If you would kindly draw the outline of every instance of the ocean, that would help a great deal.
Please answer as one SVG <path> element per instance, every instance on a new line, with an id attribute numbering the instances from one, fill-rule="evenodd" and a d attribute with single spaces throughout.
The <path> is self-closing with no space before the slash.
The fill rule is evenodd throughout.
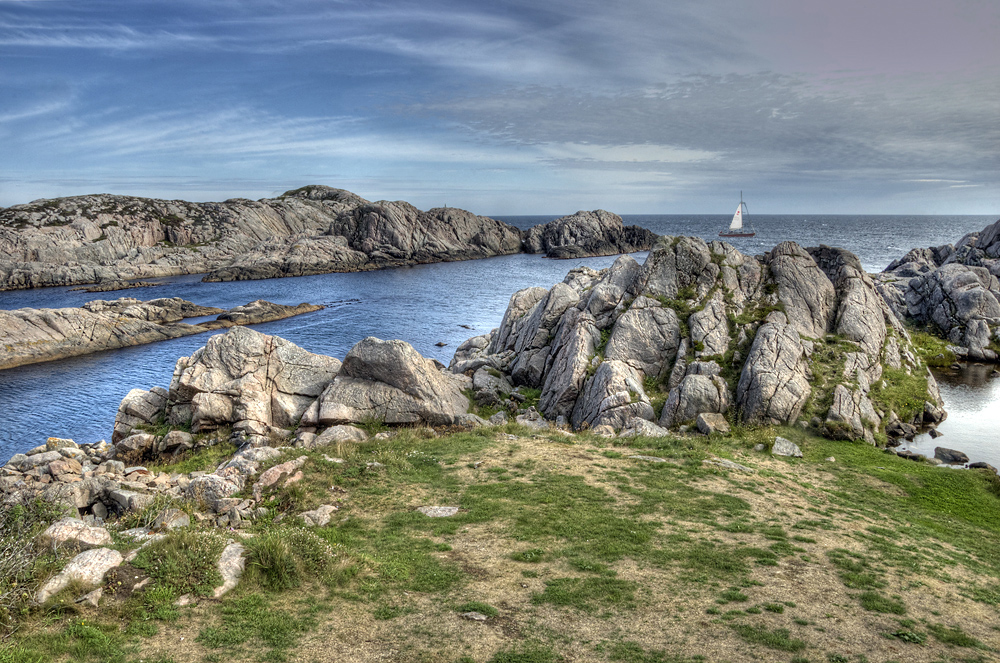
<path id="1" fill-rule="evenodd" d="M 550 287 L 563 279 L 569 270 L 582 264 L 599 270 L 610 265 L 617 256 L 552 261 L 541 256 L 515 255 L 472 261 L 433 264 L 370 272 L 222 283 L 202 283 L 198 275 L 159 279 L 160 287 L 94 294 L 63 287 L 0 293 L 0 309 L 74 307 L 95 299 L 181 297 L 203 305 L 229 308 L 261 298 L 283 304 L 313 303 L 327 306 L 322 311 L 253 327 L 259 331 L 284 337 L 310 351 L 341 357 L 359 340 L 367 336 L 408 341 L 423 355 L 448 363 L 460 342 L 498 326 L 511 295 L 519 289 L 534 286 Z M 210 333 L 175 340 L 0 371 L 0 461 L 43 443 L 48 436 L 69 437 L 82 444 L 109 438 L 120 399 L 132 388 L 168 387 L 177 357 L 186 356 L 206 343 Z M 997 219 L 983 216 L 762 215 L 750 217 L 757 237 L 727 240 L 746 254 L 760 254 L 787 239 L 807 246 L 826 244 L 854 251 L 868 272 L 880 271 L 910 249 L 956 242 L 966 233 L 981 230 Z M 1000 400 L 1000 380 L 970 381 L 958 376 L 953 384 L 942 381 L 942 394 L 951 417 L 939 429 L 946 434 L 936 443 L 963 450 L 973 458 L 1000 466 L 1000 444 L 992 433 L 985 413 Z M 627 215 L 624 223 L 641 225 L 661 235 L 684 235 L 715 239 L 731 218 L 725 215 Z M 556 216 L 495 217 L 522 228 L 551 220 Z M 646 253 L 633 254 L 642 263 Z"/>

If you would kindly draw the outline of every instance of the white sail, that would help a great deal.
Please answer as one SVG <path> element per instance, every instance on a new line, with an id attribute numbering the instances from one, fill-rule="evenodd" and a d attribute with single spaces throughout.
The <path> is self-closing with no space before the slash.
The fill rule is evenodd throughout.
<path id="1" fill-rule="evenodd" d="M 729 227 L 729 231 L 738 231 L 742 229 L 742 202 L 739 207 L 738 207 Z"/>

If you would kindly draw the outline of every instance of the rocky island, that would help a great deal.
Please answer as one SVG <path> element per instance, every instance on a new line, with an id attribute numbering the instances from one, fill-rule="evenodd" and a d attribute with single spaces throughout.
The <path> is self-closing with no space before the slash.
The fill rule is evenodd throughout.
<path id="1" fill-rule="evenodd" d="M 31 364 L 149 343 L 236 326 L 273 321 L 319 310 L 324 307 L 305 303 L 293 307 L 259 300 L 229 310 L 200 306 L 180 298 L 165 298 L 143 301 L 132 298 L 120 298 L 116 300 L 97 300 L 89 302 L 78 308 L 0 310 L 0 370 Z M 189 324 L 183 320 L 216 315 L 215 320 Z"/>
<path id="2" fill-rule="evenodd" d="M 206 281 L 228 281 L 368 270 L 433 262 L 474 259 L 523 252 L 542 253 L 555 257 L 611 254 L 649 249 L 656 236 L 646 229 L 623 226 L 619 216 L 601 210 L 579 213 L 524 232 L 508 224 L 459 209 L 442 207 L 422 212 L 406 202 L 370 202 L 350 192 L 323 186 L 306 186 L 275 198 L 256 201 L 234 199 L 219 203 L 193 203 L 101 194 L 39 201 L 0 210 L 0 290 L 84 284 L 207 272 Z"/>
<path id="3" fill-rule="evenodd" d="M 1000 238 L 1000 220 L 982 230 L 965 235 L 955 245 L 949 244 L 936 247 L 915 249 L 893 262 L 878 276 L 880 292 L 900 318 L 931 329 L 948 340 L 957 356 L 974 360 L 1000 361 Z"/>

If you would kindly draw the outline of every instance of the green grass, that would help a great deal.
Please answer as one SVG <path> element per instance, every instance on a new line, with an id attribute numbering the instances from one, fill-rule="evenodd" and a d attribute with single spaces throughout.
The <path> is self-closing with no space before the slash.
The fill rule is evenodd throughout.
<path id="1" fill-rule="evenodd" d="M 807 645 L 804 641 L 790 637 L 789 630 L 780 628 L 772 630 L 763 626 L 744 624 L 733 624 L 732 628 L 738 635 L 748 642 L 761 645 L 771 649 L 789 652 L 796 652 L 805 649 Z"/>
<path id="2" fill-rule="evenodd" d="M 630 610 L 635 608 L 635 597 L 637 583 L 599 576 L 598 578 L 559 578 L 547 581 L 544 592 L 532 595 L 532 604 L 549 604 L 561 607 L 569 607 L 586 612 L 594 612 L 599 607 L 617 607 Z"/>
<path id="3" fill-rule="evenodd" d="M 186 593 L 193 593 L 200 596 L 209 596 L 214 588 L 222 584 L 222 578 L 216 567 L 218 558 L 226 544 L 224 539 L 218 534 L 186 530 L 171 532 L 166 538 L 143 547 L 131 564 L 144 571 L 161 587 L 168 588 L 176 597 Z"/>
<path id="4" fill-rule="evenodd" d="M 296 614 L 269 606 L 268 601 L 263 594 L 252 594 L 226 601 L 221 608 L 221 624 L 203 628 L 197 637 L 197 641 L 209 649 L 224 649 L 240 651 L 239 646 L 248 644 L 258 647 L 268 647 L 267 653 L 263 656 L 264 660 L 284 660 L 284 653 L 296 644 L 300 636 L 316 624 L 315 616 Z"/>
<path id="5" fill-rule="evenodd" d="M 948 627 L 942 624 L 928 624 L 927 627 L 930 632 L 938 641 L 948 645 L 959 647 L 974 648 L 982 648 L 983 646 L 981 642 L 965 633 L 960 627 Z"/>
<path id="6" fill-rule="evenodd" d="M 221 443 L 182 453 L 172 460 L 165 462 L 154 462 L 146 465 L 151 471 L 177 473 L 189 473 L 195 471 L 213 471 L 223 462 L 231 458 L 237 450 L 237 446 L 226 441 Z"/>
<path id="7" fill-rule="evenodd" d="M 901 615 L 906 613 L 906 607 L 904 603 L 898 600 L 892 599 L 873 591 L 866 591 L 858 596 L 859 601 L 866 610 L 883 613 Z"/>
<path id="8" fill-rule="evenodd" d="M 454 610 L 460 613 L 477 612 L 488 617 L 494 617 L 498 615 L 499 611 L 489 604 L 477 601 L 471 601 L 455 606 Z"/>

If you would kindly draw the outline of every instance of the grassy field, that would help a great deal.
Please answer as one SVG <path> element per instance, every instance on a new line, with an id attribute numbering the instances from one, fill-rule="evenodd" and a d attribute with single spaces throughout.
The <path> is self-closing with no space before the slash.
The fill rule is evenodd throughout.
<path id="1" fill-rule="evenodd" d="M 997 481 L 982 471 L 956 471 L 901 459 L 867 445 L 823 440 L 796 429 L 739 429 L 732 437 L 611 440 L 582 435 L 541 434 L 512 426 L 438 435 L 425 429 L 400 431 L 394 438 L 340 449 L 292 450 L 274 463 L 306 454 L 303 480 L 266 495 L 269 516 L 238 532 L 191 528 L 155 545 L 110 576 L 100 610 L 72 603 L 82 588 L 73 588 L 26 615 L 0 661 L 196 661 L 442 661 L 450 663 L 535 663 L 593 661 L 677 663 L 691 661 L 882 662 L 995 661 L 1000 650 L 1000 505 Z M 204 597 L 218 580 L 212 560 L 228 539 L 244 539 L 248 568 L 239 587 L 220 601 Z M 772 441 L 778 433 L 801 445 L 804 459 L 780 459 L 752 451 L 753 444 Z M 297 527 L 293 515 L 322 504 L 339 506 L 329 526 L 308 530 Z M 427 505 L 460 507 L 452 518 L 430 518 L 415 509 Z M 735 460 L 754 471 L 732 471 L 702 463 L 714 455 Z M 194 597 L 197 604 L 178 608 L 172 604 L 183 593 Z M 474 622 L 460 615 L 474 610 L 487 618 Z M 146 576 L 152 579 L 142 590 L 132 588 Z"/>

